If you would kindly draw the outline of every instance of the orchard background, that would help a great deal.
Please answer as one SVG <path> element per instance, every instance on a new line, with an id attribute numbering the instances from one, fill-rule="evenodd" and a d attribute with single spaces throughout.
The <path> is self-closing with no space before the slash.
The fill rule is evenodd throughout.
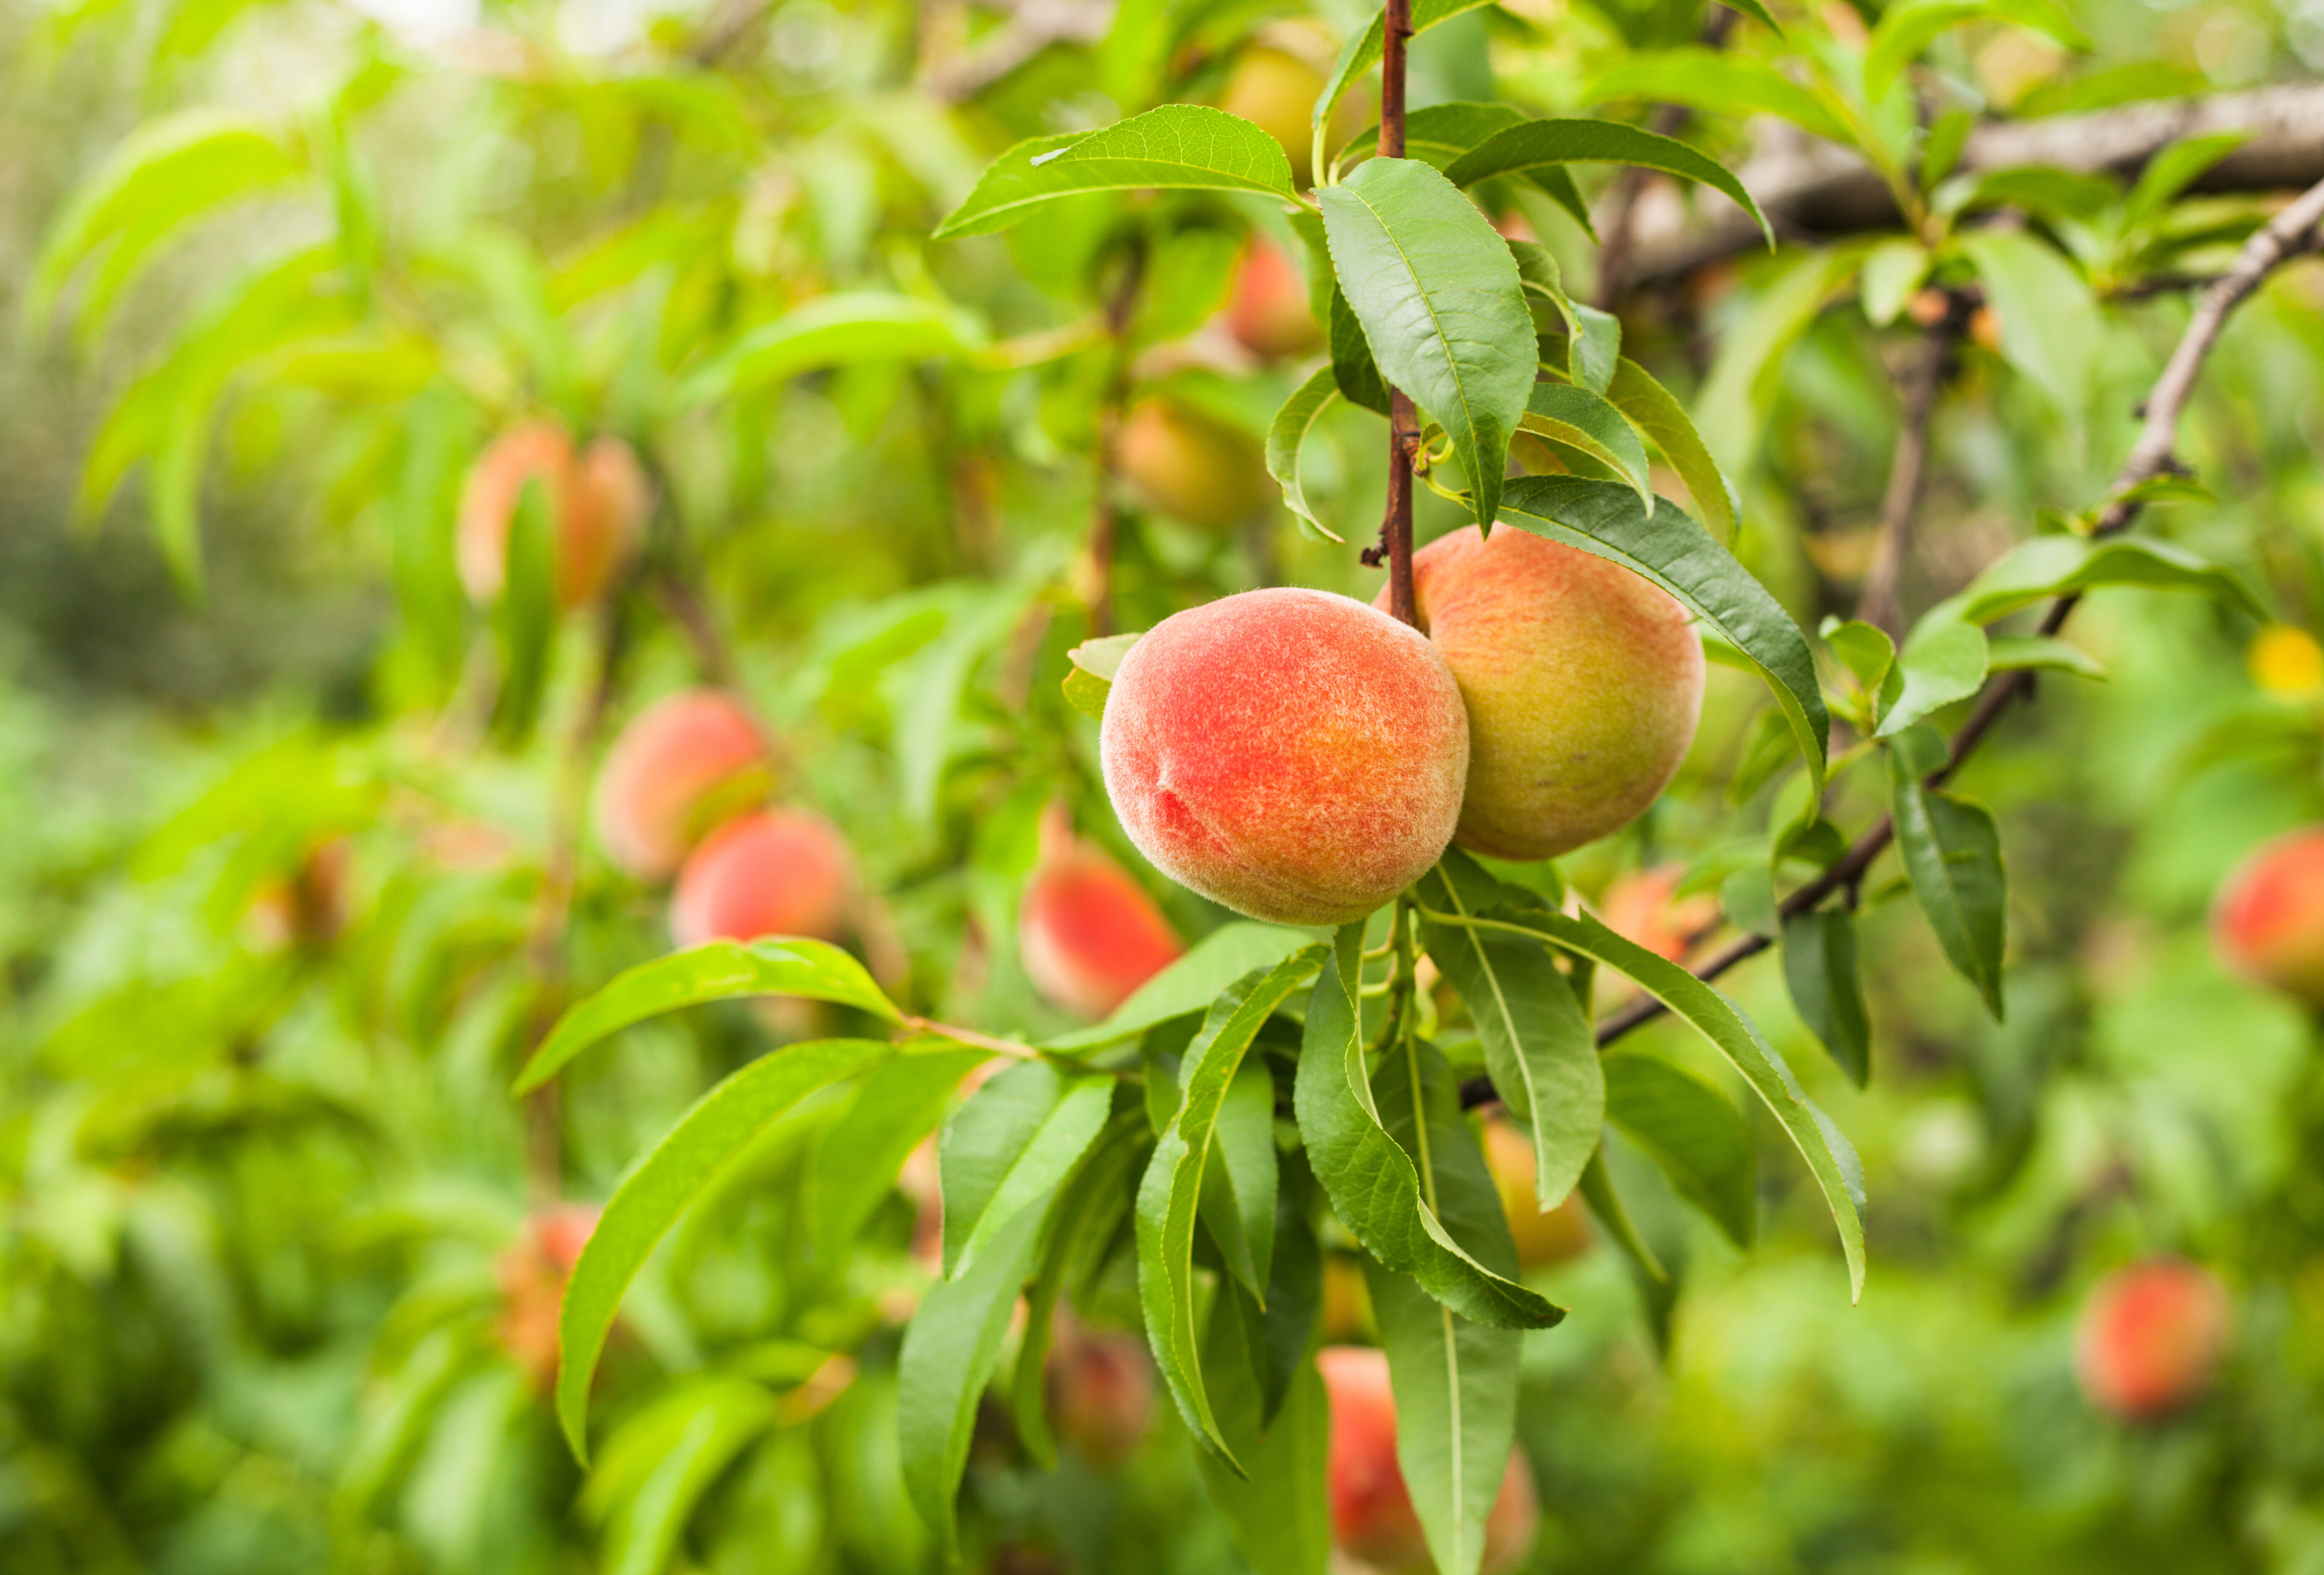
<path id="1" fill-rule="evenodd" d="M 712 0 L 706 5 L 0 0 L 0 1565 L 12 1571 L 1004 1570 L 2324 1570 L 2324 851 L 2293 834 L 2324 818 L 2324 12 L 2226 0 L 1891 0 L 1887 5 L 1320 0 Z M 1286 677 L 1338 637 L 1269 643 L 1283 593 L 1249 602 L 1175 737 L 1323 761 L 1362 713 L 1354 798 L 1315 815 L 1293 773 L 1247 832 L 1332 890 L 1244 918 L 1173 880 L 1117 752 L 1147 630 L 1238 592 L 1300 585 L 1406 609 L 1410 550 L 1480 521 L 1545 576 L 1483 648 L 1539 657 L 1499 702 L 1383 614 L 1302 602 L 1462 688 L 1471 735 L 1648 749 L 1639 696 L 1700 705 L 1537 847 L 1478 860 L 1443 841 L 1485 778 L 1419 711 L 1368 709 L 1380 662 Z M 1661 668 L 1585 616 L 1609 596 L 1692 624 Z M 1384 888 L 1346 874 L 1413 853 Z"/>

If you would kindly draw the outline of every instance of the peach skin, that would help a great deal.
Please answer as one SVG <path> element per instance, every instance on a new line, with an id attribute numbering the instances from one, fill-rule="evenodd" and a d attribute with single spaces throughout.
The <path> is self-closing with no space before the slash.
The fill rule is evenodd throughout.
<path id="1" fill-rule="evenodd" d="M 1062 805 L 1055 805 L 1042 821 L 1042 853 L 1020 906 L 1019 939 L 1024 967 L 1040 993 L 1055 1005 L 1086 1018 L 1104 1018 L 1184 949 L 1157 906 L 1139 883 L 1101 848 L 1075 837 Z"/>
<path id="2" fill-rule="evenodd" d="M 795 808 L 756 812 L 726 823 L 692 852 L 679 871 L 671 903 L 670 926 L 676 944 L 687 947 L 715 938 L 749 940 L 770 935 L 795 935 L 835 942 L 843 933 L 854 893 L 853 858 L 838 830 L 820 815 Z"/>
<path id="3" fill-rule="evenodd" d="M 2218 896 L 2211 920 L 2215 946 L 2226 964 L 2237 974 L 2283 991 L 2313 1008 L 2324 1008 L 2324 827 L 2310 827 L 2288 834 L 2263 847 L 2232 874 Z"/>
<path id="4" fill-rule="evenodd" d="M 746 777 L 767 778 L 770 751 L 753 719 L 733 697 L 716 689 L 696 688 L 665 696 L 626 725 L 608 752 L 596 783 L 592 813 L 598 839 L 613 864 L 635 880 L 658 880 L 672 875 L 706 826 L 701 820 L 733 788 L 747 791 Z"/>

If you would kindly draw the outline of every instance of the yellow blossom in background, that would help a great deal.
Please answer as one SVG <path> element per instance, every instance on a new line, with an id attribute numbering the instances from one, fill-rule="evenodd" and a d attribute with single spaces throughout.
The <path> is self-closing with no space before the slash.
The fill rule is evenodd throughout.
<path id="1" fill-rule="evenodd" d="M 2247 649 L 2247 667 L 2255 683 L 2269 693 L 2287 696 L 2309 695 L 2324 689 L 2324 649 L 2307 631 L 2290 625 L 2273 625 L 2261 631 Z"/>

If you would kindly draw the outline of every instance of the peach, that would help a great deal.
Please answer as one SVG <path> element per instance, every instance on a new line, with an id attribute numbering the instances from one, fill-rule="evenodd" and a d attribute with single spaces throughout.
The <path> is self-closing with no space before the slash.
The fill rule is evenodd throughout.
<path id="1" fill-rule="evenodd" d="M 1259 443 L 1248 435 L 1172 399 L 1152 395 L 1133 405 L 1114 438 L 1113 466 L 1140 501 L 1157 511 L 1191 524 L 1215 529 L 1235 524 L 1264 507 L 1277 493 Z"/>
<path id="2" fill-rule="evenodd" d="M 2225 963 L 2237 974 L 2283 991 L 2314 1008 L 2324 1008 L 2324 826 L 2302 829 L 2269 843 L 2250 857 L 2226 882 L 2216 902 L 2211 922 L 2215 946 Z"/>
<path id="3" fill-rule="evenodd" d="M 2207 1390 L 2224 1348 L 2230 1317 L 2226 1292 L 2218 1280 L 2202 1267 L 2175 1257 L 2157 1257 L 2131 1266 L 2106 1277 L 2090 1295 L 2077 1328 L 2076 1371 L 2086 1397 L 2097 1407 L 2127 1422 L 2153 1420 L 2185 1407 Z"/>
<path id="4" fill-rule="evenodd" d="M 1270 359 L 1301 354 L 1319 348 L 1324 337 L 1312 310 L 1305 281 L 1297 264 L 1278 247 L 1264 238 L 1254 237 L 1238 269 L 1226 316 L 1229 335 L 1255 355 Z"/>
<path id="5" fill-rule="evenodd" d="M 1670 864 L 1623 873 L 1609 883 L 1597 910 L 1610 929 L 1658 955 L 1675 962 L 1688 951 L 1698 935 L 1719 922 L 1722 913 L 1718 898 L 1706 892 L 1680 898 L 1674 895 L 1685 872 L 1683 865 Z"/>
<path id="6" fill-rule="evenodd" d="M 1314 183 L 1312 116 L 1314 103 L 1326 81 L 1320 65 L 1290 49 L 1268 41 L 1246 49 L 1238 59 L 1220 96 L 1220 106 L 1260 126 L 1284 146 L 1296 186 L 1304 188 Z M 1326 147 L 1333 150 L 1368 123 L 1370 115 L 1363 93 L 1343 95 L 1330 122 Z"/>
<path id="7" fill-rule="evenodd" d="M 527 1218 L 517 1239 L 496 1261 L 493 1271 L 503 1294 L 503 1304 L 495 1332 L 503 1349 L 528 1371 L 538 1387 L 546 1390 L 553 1384 L 558 1368 L 559 1316 L 565 1285 L 599 1219 L 600 1210 L 594 1205 L 564 1204 L 537 1211 Z"/>
<path id="8" fill-rule="evenodd" d="M 1060 1315 L 1045 1374 L 1050 1410 L 1058 1435 L 1087 1460 L 1104 1469 L 1119 1469 L 1145 1438 L 1153 1416 L 1154 1381 L 1144 1341 L 1125 1334 L 1088 1331 L 1069 1317 Z"/>
<path id="9" fill-rule="evenodd" d="M 1505 526 L 1486 539 L 1473 525 L 1439 539 L 1415 555 L 1415 588 L 1419 621 L 1458 681 L 1470 717 L 1471 752 L 1467 792 L 1454 840 L 1463 848 L 1490 856 L 1528 861 L 1561 854 L 1621 828 L 1651 804 L 1675 771 L 1692 741 L 1701 710 L 1706 663 L 1688 615 L 1673 597 L 1640 576 L 1588 553 Z"/>
<path id="10" fill-rule="evenodd" d="M 558 601 L 568 610 L 594 600 L 630 555 L 650 510 L 650 488 L 632 451 L 618 438 L 600 438 L 577 455 L 568 434 L 552 423 L 539 421 L 517 426 L 496 438 L 475 462 L 463 490 L 457 530 L 456 560 L 464 586 L 480 604 L 496 600 L 504 586 L 510 530 L 525 486 L 537 479 L 546 492 L 551 512 Z"/>
<path id="11" fill-rule="evenodd" d="M 1157 868 L 1197 892 L 1249 916 L 1291 925 L 1340 925 L 1366 916 L 1424 874 L 1443 852 L 1459 815 L 1469 756 L 1469 725 L 1453 677 L 1431 643 L 1412 628 L 1348 597 L 1308 589 L 1274 588 L 1240 593 L 1173 615 L 1139 640 L 1123 658 L 1106 701 L 1100 751 L 1107 791 L 1129 838 Z"/>
<path id="12" fill-rule="evenodd" d="M 1327 1477 L 1334 1542 L 1342 1553 L 1382 1571 L 1421 1575 L 1434 1568 L 1396 1456 L 1396 1409 L 1387 1357 L 1378 1349 L 1342 1346 L 1319 1350 L 1315 1359 L 1329 1393 L 1331 1414 Z M 1520 1453 L 1513 1450 L 1498 1496 L 1487 1516 L 1481 1569 L 1489 1575 L 1516 1568 L 1531 1550 L 1539 1515 L 1532 1480 Z"/>
<path id="13" fill-rule="evenodd" d="M 773 809 L 745 815 L 725 824 L 694 850 L 680 869 L 671 903 L 670 926 L 676 943 L 686 947 L 715 938 L 747 940 L 779 935 L 835 941 L 842 934 L 853 902 L 854 877 L 852 855 L 837 829 L 817 814 L 796 809 Z"/>
<path id="14" fill-rule="evenodd" d="M 1593 1239 L 1578 1192 L 1545 1211 L 1541 1209 L 1536 1193 L 1535 1157 L 1531 1140 L 1509 1120 L 1489 1118 L 1483 1125 L 1484 1153 L 1515 1241 L 1521 1267 L 1530 1269 L 1566 1262 L 1586 1250 Z"/>
<path id="15" fill-rule="evenodd" d="M 1043 818 L 1041 854 L 1020 907 L 1019 940 L 1025 969 L 1042 995 L 1055 1005 L 1089 1018 L 1103 1018 L 1184 951 L 1177 937 L 1154 900 L 1120 865 L 1094 844 L 1075 838 L 1060 804 Z"/>
<path id="16" fill-rule="evenodd" d="M 735 800 L 757 787 L 761 797 L 770 765 L 768 744 L 750 714 L 731 696 L 716 689 L 680 691 L 654 704 L 629 723 L 609 751 L 596 784 L 593 810 L 597 834 L 612 863 L 636 880 L 657 880 L 672 875 L 716 810 L 742 807 Z"/>

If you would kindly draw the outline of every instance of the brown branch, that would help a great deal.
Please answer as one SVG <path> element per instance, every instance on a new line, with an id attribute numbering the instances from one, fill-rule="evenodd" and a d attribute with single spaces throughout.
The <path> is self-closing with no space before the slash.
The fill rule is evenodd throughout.
<path id="1" fill-rule="evenodd" d="M 1391 389 L 1387 500 L 1378 548 L 1361 555 L 1365 563 L 1376 566 L 1384 559 L 1388 571 L 1389 612 L 1407 625 L 1418 626 L 1412 570 L 1414 454 L 1418 436 L 1417 411 L 1403 391 Z M 1406 155 L 1406 45 L 1413 32 L 1410 0 L 1385 0 L 1378 157 L 1402 158 Z"/>
<path id="2" fill-rule="evenodd" d="M 1636 209 L 1654 173 L 1644 166 L 1624 165 L 1606 198 L 1607 217 L 1596 226 L 1601 237 L 1598 252 L 1595 303 L 1600 309 L 1612 310 L 1624 290 L 1634 237 Z M 1714 7 L 1702 28 L 1701 44 L 1714 51 L 1722 47 L 1738 14 L 1722 5 Z M 1647 127 L 1661 136 L 1675 136 L 1690 120 L 1690 110 L 1683 105 L 1667 104 L 1657 106 Z"/>
<path id="3" fill-rule="evenodd" d="M 946 102 L 962 102 L 1014 72 L 1056 43 L 1094 44 L 1104 37 L 1114 17 L 1114 5 L 1084 0 L 1018 0 L 1009 24 L 954 55 L 926 69 L 922 83 L 933 96 Z"/>
<path id="4" fill-rule="evenodd" d="M 2246 242 L 2235 266 L 2208 286 L 2143 409 L 2144 425 L 2109 491 L 2109 499 L 2093 528 L 2096 535 L 2117 534 L 2134 523 L 2141 505 L 2126 495 L 2141 484 L 2180 468 L 2174 457 L 2176 428 L 2201 369 L 2232 311 L 2284 262 L 2317 248 L 2317 226 L 2324 221 L 2324 181 L 2319 181 Z M 1784 918 L 1815 908 L 1836 892 L 1852 894 L 1894 837 L 1893 821 L 1883 815 L 1831 869 L 1791 892 L 1777 907 Z M 1951 742 L 1946 762 L 1926 778 L 1931 787 L 1941 787 L 1960 769 L 2013 703 L 2032 694 L 2033 671 L 2013 668 L 1987 684 Z M 1603 1048 L 1667 1009 L 1659 1001 L 1643 996 L 1608 1016 L 1598 1025 L 1597 1042 Z M 1740 936 L 1691 970 L 1699 980 L 1711 981 L 1772 945 L 1771 938 L 1754 933 Z M 2043 635 L 2057 635 L 2081 597 L 2070 594 L 2052 601 L 2039 627 Z M 1480 1078 L 1462 1084 L 1463 1105 L 1489 1104 L 1498 1098 L 1489 1080 Z"/>
<path id="5" fill-rule="evenodd" d="M 1900 431 L 1884 496 L 1877 546 L 1859 595 L 1857 616 L 1900 640 L 1904 629 L 1900 588 L 1910 551 L 1912 529 L 1923 493 L 1929 452 L 1930 426 L 1938 398 L 1953 359 L 1955 342 L 1965 325 L 1967 313 L 1960 298 L 1951 298 L 1943 317 L 1930 326 L 1897 377 L 1903 409 Z"/>
<path id="6" fill-rule="evenodd" d="M 2236 93 L 2133 105 L 2091 114 L 1986 124 L 1972 134 L 1955 169 L 1969 174 L 2030 165 L 2055 166 L 2082 172 L 2134 176 L 2163 148 L 2189 136 L 2231 131 L 2251 133 L 2249 140 L 2208 170 L 2191 189 L 2208 192 L 2293 191 L 2324 179 L 2324 83 L 2300 81 Z M 1895 228 L 1902 222 L 1892 191 L 1879 175 L 1847 149 L 1785 125 L 1772 129 L 1738 174 L 1779 231 L 1808 237 Z M 1741 209 L 1710 193 L 1694 193 L 1694 206 L 1675 189 L 1657 183 L 1638 198 L 1629 225 L 1628 282 L 1633 287 L 1672 278 L 1705 263 L 1761 245 L 1759 229 Z"/>

